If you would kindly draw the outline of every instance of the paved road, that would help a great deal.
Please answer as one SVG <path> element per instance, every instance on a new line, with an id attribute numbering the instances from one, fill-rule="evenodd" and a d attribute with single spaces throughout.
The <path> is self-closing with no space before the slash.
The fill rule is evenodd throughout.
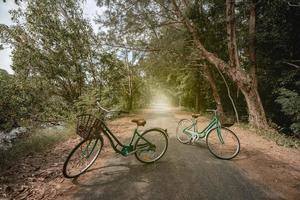
<path id="1" fill-rule="evenodd" d="M 106 161 L 104 165 L 100 165 L 73 182 L 78 185 L 64 197 L 74 199 L 128 200 L 126 199 L 139 200 L 145 200 L 149 199 L 160 200 L 183 200 L 220 199 L 224 200 L 271 199 L 266 194 L 262 187 L 252 182 L 245 177 L 235 168 L 233 163 L 229 161 L 218 160 L 212 156 L 206 148 L 205 143 L 201 143 L 196 145 L 184 145 L 179 143 L 175 137 L 176 120 L 172 111 L 159 111 L 158 109 L 144 114 L 147 121 L 147 127 L 158 126 L 168 128 L 169 136 L 169 147 L 167 152 L 163 158 L 157 163 L 149 165 L 145 165 L 138 162 L 134 156 L 124 158 L 120 155 L 114 154 L 105 157 Z"/>

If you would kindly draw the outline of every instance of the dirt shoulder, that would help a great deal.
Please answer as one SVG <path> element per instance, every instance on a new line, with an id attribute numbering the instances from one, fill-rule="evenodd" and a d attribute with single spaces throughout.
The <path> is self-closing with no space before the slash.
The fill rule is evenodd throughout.
<path id="1" fill-rule="evenodd" d="M 236 125 L 229 128 L 234 131 L 240 139 L 241 147 L 240 155 L 232 160 L 232 165 L 238 167 L 241 172 L 250 179 L 255 181 L 265 187 L 269 188 L 272 193 L 276 194 L 284 199 L 298 199 L 300 196 L 300 149 L 289 148 L 277 145 L 276 142 L 269 140 L 258 134 L 255 129 L 243 128 Z M 178 120 L 184 118 L 190 118 L 190 112 L 178 112 L 174 115 Z M 200 117 L 198 121 L 199 127 L 205 127 L 209 121 L 207 117 Z"/>
<path id="2" fill-rule="evenodd" d="M 268 188 L 270 192 L 275 194 L 283 199 L 298 199 L 300 195 L 300 150 L 279 146 L 274 142 L 266 139 L 254 132 L 256 131 L 243 128 L 236 126 L 230 128 L 239 136 L 241 143 L 241 151 L 238 157 L 228 162 L 233 168 L 237 168 L 244 176 L 263 187 Z M 59 143 L 54 147 L 39 153 L 30 153 L 21 159 L 7 170 L 0 173 L 0 199 L 55 199 L 64 198 L 69 195 L 71 200 L 72 195 L 83 187 L 76 184 L 76 180 L 71 181 L 64 178 L 61 171 L 65 158 L 74 146 L 78 143 L 79 138 L 75 135 L 65 142 Z M 110 128 L 123 140 L 128 137 L 135 125 L 130 122 L 132 118 L 139 117 L 138 114 L 117 119 L 109 123 Z M 97 159 L 97 163 L 94 167 L 99 168 L 113 153 L 111 148 L 104 148 L 102 153 L 101 159 Z M 178 111 L 173 114 L 176 120 L 168 121 L 169 125 L 174 124 L 176 126 L 175 121 L 184 118 L 190 118 L 190 113 Z M 88 173 L 81 177 L 82 182 L 92 179 L 94 175 L 93 173 Z M 199 126 L 203 127 L 208 123 L 208 119 L 204 117 L 199 117 Z M 179 146 L 181 147 L 193 151 L 189 146 Z M 109 146 L 108 141 L 104 145 Z"/>
<path id="3" fill-rule="evenodd" d="M 67 141 L 61 142 L 48 149 L 41 152 L 30 152 L 12 165 L 6 170 L 0 172 L 0 200 L 7 199 L 54 199 L 63 194 L 68 190 L 76 188 L 76 184 L 71 183 L 62 176 L 62 169 L 64 161 L 67 156 L 80 140 L 79 136 L 74 133 Z M 118 136 L 122 137 L 135 126 L 130 122 L 132 118 L 138 115 L 136 115 L 119 118 L 108 123 L 110 127 Z M 111 151 L 111 148 L 104 148 L 103 154 L 105 155 L 105 151 Z M 110 145 L 106 141 L 105 146 Z"/>
<path id="4" fill-rule="evenodd" d="M 300 150 L 279 146 L 273 141 L 268 140 L 255 133 L 255 130 L 249 130 L 238 127 L 232 127 L 232 130 L 237 133 L 239 138 L 240 138 L 242 147 L 240 156 L 236 159 L 234 161 L 243 173 L 250 178 L 259 182 L 267 187 L 270 187 L 274 193 L 278 193 L 282 197 L 286 199 L 296 199 L 300 197 Z"/>

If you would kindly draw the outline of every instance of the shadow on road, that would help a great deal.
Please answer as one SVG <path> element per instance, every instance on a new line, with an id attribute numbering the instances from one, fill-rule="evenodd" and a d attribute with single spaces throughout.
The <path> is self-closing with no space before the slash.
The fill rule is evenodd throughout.
<path id="1" fill-rule="evenodd" d="M 188 199 L 231 199 L 268 199 L 265 193 L 256 185 L 252 183 L 239 172 L 230 165 L 231 161 L 227 161 L 219 160 L 213 157 L 206 148 L 205 143 L 196 143 L 193 145 L 184 145 L 180 143 L 173 137 L 170 138 L 170 145 L 166 156 L 156 163 L 152 164 L 142 164 L 137 162 L 134 157 L 126 158 L 121 158 L 115 155 L 103 166 L 94 168 L 88 172 L 92 175 L 92 179 L 86 180 L 80 178 L 73 182 L 79 187 L 77 192 L 73 194 L 72 199 L 131 199 L 160 199 L 164 200 L 169 199 L 175 200 Z"/>
<path id="2" fill-rule="evenodd" d="M 178 120 L 175 115 L 176 110 L 171 109 L 164 111 L 158 109 L 152 110 L 147 109 L 141 115 L 147 120 L 147 124 L 145 128 L 156 126 L 168 129 L 169 137 L 169 147 L 167 152 L 163 158 L 154 164 L 141 164 L 133 156 L 124 158 L 116 154 L 111 154 L 108 159 L 105 155 L 103 164 L 92 169 L 81 177 L 73 181 L 76 186 L 76 191 L 69 191 L 69 199 L 80 199 L 127 200 L 147 199 L 164 200 L 183 200 L 217 199 L 227 200 L 241 199 L 245 200 L 252 199 L 271 199 L 261 188 L 261 186 L 248 179 L 234 166 L 232 161 L 226 161 L 217 159 L 209 153 L 205 141 L 185 145 L 178 142 L 175 136 L 175 132 L 176 124 Z M 63 199 L 68 199 L 65 195 Z"/>

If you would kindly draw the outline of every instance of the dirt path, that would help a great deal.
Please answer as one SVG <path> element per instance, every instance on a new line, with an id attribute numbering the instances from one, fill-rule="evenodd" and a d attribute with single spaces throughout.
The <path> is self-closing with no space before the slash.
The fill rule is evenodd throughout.
<path id="1" fill-rule="evenodd" d="M 254 130 L 250 130 L 246 128 L 242 128 L 237 126 L 230 127 L 239 137 L 241 144 L 241 151 L 238 157 L 232 160 L 230 164 L 234 169 L 238 169 L 241 174 L 253 183 L 259 186 L 270 198 L 279 199 L 300 199 L 300 150 L 279 146 L 273 141 L 268 140 L 256 134 Z M 178 112 L 174 115 L 178 118 L 189 118 L 190 113 Z M 208 123 L 208 119 L 200 116 L 198 125 L 204 127 Z"/>
<path id="2" fill-rule="evenodd" d="M 299 193 L 298 186 L 293 184 L 299 183 L 299 169 L 289 169 L 293 164 L 287 166 L 287 163 L 279 161 L 270 155 L 261 153 L 265 151 L 263 142 L 266 142 L 265 146 L 270 146 L 269 142 L 262 139 L 256 135 L 250 133 L 246 133 L 237 127 L 233 127 L 241 139 L 242 147 L 242 151 L 239 157 L 232 161 L 225 161 L 214 158 L 208 151 L 204 142 L 193 145 L 183 145 L 178 142 L 175 137 L 175 127 L 179 119 L 189 117 L 189 114 L 173 110 L 167 110 L 146 110 L 140 116 L 144 117 L 147 121 L 147 127 L 157 126 L 168 129 L 170 140 L 168 152 L 159 162 L 153 165 L 144 165 L 136 161 L 134 157 L 129 157 L 125 158 L 112 152 L 110 148 L 104 153 L 92 170 L 77 180 L 72 182 L 77 186 L 62 194 L 62 199 L 285 199 L 295 199 Z M 134 125 L 130 123 L 130 118 L 114 121 L 113 126 L 120 125 L 115 129 L 125 128 L 125 132 L 121 136 L 126 139 L 129 136 Z M 199 118 L 199 127 L 204 126 L 207 122 L 207 118 Z M 273 144 L 273 148 L 278 152 L 277 146 Z M 276 178 L 278 185 L 273 183 Z M 291 181 L 291 174 L 295 175 Z M 250 144 L 255 143 L 253 148 Z M 294 154 L 298 152 L 288 152 Z M 278 184 L 283 182 L 283 186 Z M 276 175 L 269 175 L 276 173 Z M 289 178 L 285 177 L 286 174 Z"/>
<path id="3" fill-rule="evenodd" d="M 64 159 L 70 149 L 74 146 L 75 140 L 71 139 L 67 143 L 58 145 L 56 149 L 48 152 L 49 159 L 44 159 L 43 168 L 34 170 L 33 174 L 40 174 L 41 169 L 47 172 L 48 165 L 55 169 L 50 178 L 33 177 L 34 181 L 30 186 L 31 190 L 25 188 L 18 196 L 14 195 L 15 199 L 22 199 L 19 197 L 25 197 L 24 199 L 130 199 L 212 199 L 297 199 L 300 195 L 300 165 L 299 150 L 284 148 L 264 139 L 248 130 L 246 131 L 237 127 L 231 127 L 240 137 L 242 147 L 240 155 L 232 161 L 225 161 L 214 158 L 208 151 L 204 142 L 191 145 L 180 144 L 175 137 L 175 127 L 180 118 L 189 118 L 189 114 L 173 109 L 165 110 L 159 109 L 146 110 L 137 117 L 144 117 L 147 121 L 146 128 L 156 126 L 168 129 L 169 137 L 169 147 L 167 153 L 159 162 L 149 165 L 140 164 L 134 156 L 126 157 L 114 153 L 106 140 L 104 149 L 101 153 L 97 161 L 87 173 L 75 180 L 62 179 L 60 170 Z M 124 142 L 128 139 L 134 126 L 129 120 L 138 116 L 130 116 L 110 122 L 110 126 Z M 204 126 L 208 120 L 202 116 L 199 120 L 199 127 Z M 57 163 L 54 167 L 52 156 L 56 155 Z M 25 193 L 32 190 L 36 193 Z M 18 178 L 14 180 L 29 180 Z M 57 157 L 61 153 L 60 159 Z"/>

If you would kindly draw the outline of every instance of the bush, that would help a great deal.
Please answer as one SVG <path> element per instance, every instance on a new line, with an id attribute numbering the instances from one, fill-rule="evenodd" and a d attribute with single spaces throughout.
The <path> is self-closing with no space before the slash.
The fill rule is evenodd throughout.
<path id="1" fill-rule="evenodd" d="M 8 131 L 17 126 L 25 119 L 31 119 L 39 121 L 56 121 L 61 120 L 67 117 L 70 112 L 72 107 L 67 104 L 63 98 L 52 93 L 52 90 L 48 90 L 44 88 L 49 88 L 43 80 L 36 79 L 28 77 L 28 79 L 20 78 L 16 75 L 9 75 L 6 71 L 2 70 L 0 72 L 0 89 L 1 93 L 0 100 L 0 130 L 4 131 Z"/>
<path id="2" fill-rule="evenodd" d="M 75 123 L 71 122 L 66 125 L 64 129 L 52 129 L 48 128 L 46 129 L 42 128 L 38 128 L 31 130 L 31 134 L 27 138 L 23 138 L 19 140 L 17 140 L 15 144 L 9 149 L 5 150 L 0 148 L 0 170 L 3 170 L 13 164 L 19 161 L 20 158 L 34 152 L 40 152 L 49 148 L 57 143 L 62 142 L 75 135 L 74 124 Z"/>
<path id="3" fill-rule="evenodd" d="M 300 95 L 296 91 L 292 91 L 286 88 L 280 88 L 278 91 L 279 95 L 275 101 L 281 105 L 281 109 L 285 114 L 291 118 L 291 121 L 290 128 L 296 136 L 300 137 Z M 300 82 L 298 82 L 299 84 L 300 87 Z"/>
<path id="4" fill-rule="evenodd" d="M 28 114 L 28 108 L 30 104 L 31 98 L 24 89 L 24 85 L 19 82 L 11 75 L 9 75 L 6 71 L 2 70 L 0 72 L 0 89 L 1 93 L 0 100 L 0 130 L 4 130 L 6 131 L 11 129 L 14 127 L 18 126 L 19 120 L 24 117 Z"/>

